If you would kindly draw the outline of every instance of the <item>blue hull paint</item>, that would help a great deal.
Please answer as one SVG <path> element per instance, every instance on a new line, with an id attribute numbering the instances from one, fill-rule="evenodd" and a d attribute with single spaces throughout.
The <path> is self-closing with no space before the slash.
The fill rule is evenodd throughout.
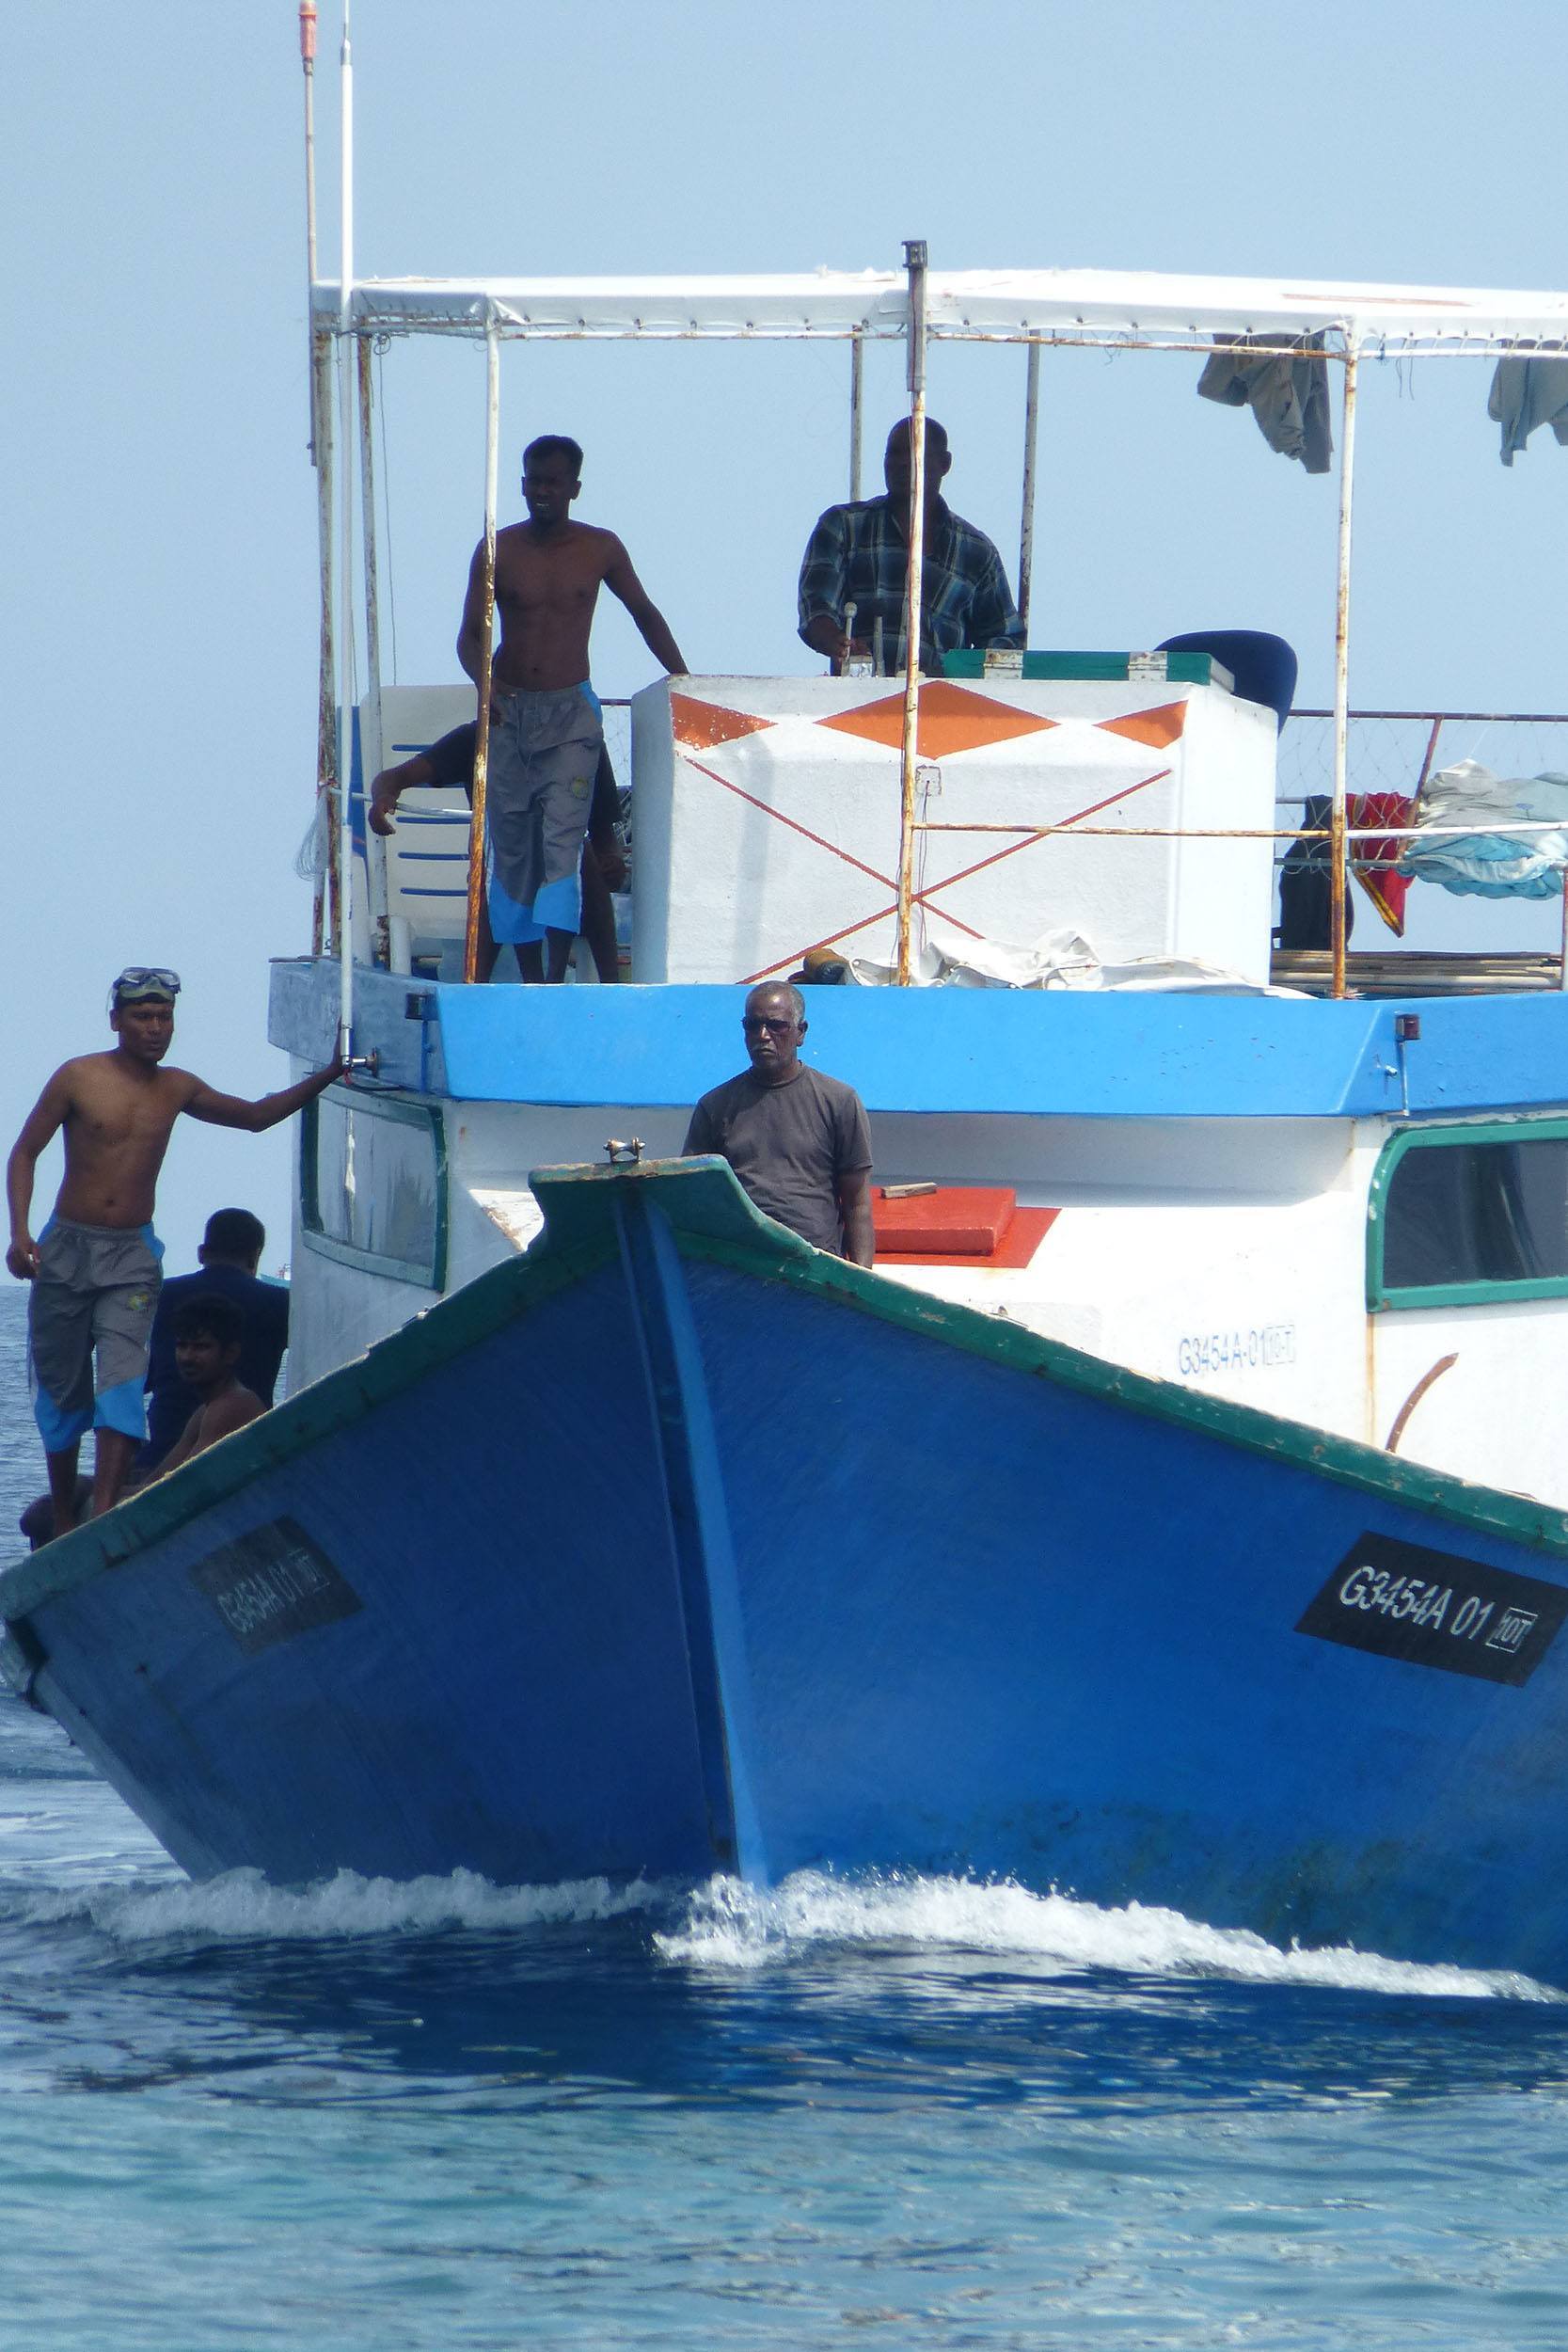
<path id="1" fill-rule="evenodd" d="M 811 1057 L 854 1085 L 873 1113 L 1161 1118 L 1338 1118 L 1560 1106 L 1568 1031 L 1568 993 L 1341 1002 L 1211 994 L 818 988 L 811 991 Z M 738 990 L 714 986 L 526 989 L 436 986 L 360 969 L 356 974 L 356 1050 L 379 1054 L 382 1082 L 465 1100 L 573 1105 L 625 1104 L 687 1107 L 741 1056 Z M 318 1066 L 330 1054 L 339 1009 L 339 967 L 307 960 L 274 964 L 269 1034 L 273 1042 Z M 1417 1013 L 1421 1036 L 1403 1049 L 1395 1042 L 1396 1017 Z"/>
<path id="2" fill-rule="evenodd" d="M 502 1882 L 563 1879 L 593 1869 L 705 1874 L 734 1859 L 728 1820 L 709 1817 L 674 1562 L 656 1522 L 660 1472 L 645 1413 L 617 1423 L 610 1453 L 591 1414 L 599 1360 L 633 1351 L 624 1288 L 607 1268 L 528 1319 L 478 1343 L 443 1375 L 420 1381 L 255 1479 L 166 1539 L 66 1594 L 32 1620 L 51 1661 L 38 1692 L 181 1862 L 198 1875 L 245 1865 L 285 1883 L 305 1883 L 341 1866 L 402 1878 L 466 1867 Z M 353 1616 L 246 1658 L 188 1571 L 220 1547 L 288 1518 L 320 1547 L 364 1606 Z"/>
<path id="3" fill-rule="evenodd" d="M 342 1867 L 402 1876 L 464 1866 L 507 1881 L 639 1872 L 775 1878 L 804 1865 L 1005 1873 L 1101 1900 L 1164 1903 L 1277 1937 L 1568 1975 L 1568 1629 L 1512 1684 L 1346 1645 L 1296 1629 L 1369 1533 L 1568 1593 L 1568 1521 L 1536 1506 L 1152 1381 L 823 1259 L 758 1217 L 710 1162 L 542 1181 L 546 1240 L 119 1512 L 0 1577 L 0 1601 L 34 1691 L 193 1871 L 249 1864 L 293 1883 Z M 262 1582 L 213 1599 L 214 1557 L 279 1520 L 300 1530 L 338 1581 L 337 1614 L 247 1652 L 232 1596 L 265 1620 Z"/>

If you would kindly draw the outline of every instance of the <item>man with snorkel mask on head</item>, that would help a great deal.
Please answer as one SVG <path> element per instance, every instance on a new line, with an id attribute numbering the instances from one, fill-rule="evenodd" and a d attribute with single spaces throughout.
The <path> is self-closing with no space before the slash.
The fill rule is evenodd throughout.
<path id="1" fill-rule="evenodd" d="M 164 967 L 131 966 L 111 984 L 109 1016 L 115 1047 L 71 1059 L 54 1073 L 22 1129 L 6 1168 L 11 1235 L 6 1262 L 12 1276 L 29 1282 L 29 1362 L 35 1414 L 46 1453 L 55 1536 L 75 1527 L 77 1453 L 88 1426 L 97 1432 L 92 1513 L 106 1511 L 120 1498 L 135 1453 L 147 1435 L 143 1393 L 150 1335 L 161 1281 L 162 1248 L 151 1227 L 156 1184 L 176 1119 L 182 1111 L 205 1123 L 260 1133 L 284 1120 L 341 1074 L 341 1059 L 286 1089 L 254 1101 L 217 1092 L 190 1073 L 159 1067 L 171 1043 L 179 977 Z M 36 1242 L 28 1225 L 38 1159 L 56 1132 L 64 1131 L 65 1174 L 54 1213 Z"/>

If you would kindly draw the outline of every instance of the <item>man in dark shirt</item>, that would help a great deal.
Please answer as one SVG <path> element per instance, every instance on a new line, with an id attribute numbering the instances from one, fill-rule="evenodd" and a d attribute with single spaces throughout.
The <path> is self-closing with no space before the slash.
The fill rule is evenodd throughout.
<path id="1" fill-rule="evenodd" d="M 902 671 L 911 483 L 910 427 L 907 419 L 894 427 L 884 452 L 885 498 L 831 507 L 820 517 L 806 547 L 799 582 L 799 634 L 807 644 L 830 659 L 836 675 L 851 654 L 874 652 L 879 641 L 884 672 Z M 952 461 L 943 426 L 927 419 L 926 435 L 925 524 L 922 585 L 921 667 L 940 673 L 942 654 L 960 647 L 1022 646 L 1025 639 L 998 550 L 986 535 L 952 512 L 940 493 Z M 847 612 L 851 602 L 856 608 L 854 639 L 847 633 Z"/>
<path id="2" fill-rule="evenodd" d="M 685 1155 L 717 1153 L 727 1160 L 755 1206 L 816 1247 L 869 1267 L 874 1256 L 870 1184 L 872 1151 L 865 1108 L 850 1087 L 800 1062 L 799 1049 L 807 1028 L 803 1000 L 793 985 L 764 982 L 745 998 L 743 1030 L 752 1069 L 704 1094 L 694 1109 L 684 1145 Z"/>
<path id="3" fill-rule="evenodd" d="M 201 1271 L 164 1281 L 152 1329 L 147 1378 L 149 1436 L 135 1463 L 138 1475 L 155 1468 L 174 1446 L 204 1399 L 179 1375 L 174 1327 L 180 1308 L 190 1297 L 218 1295 L 239 1308 L 244 1327 L 235 1376 L 269 1408 L 288 1340 L 289 1295 L 286 1286 L 258 1279 L 257 1270 L 265 1240 L 264 1227 L 249 1211 L 224 1208 L 209 1217 L 198 1254 Z"/>
<path id="4" fill-rule="evenodd" d="M 615 833 L 619 797 L 608 751 L 600 745 L 581 867 L 581 926 L 601 983 L 612 984 L 620 980 L 619 955 L 611 892 L 625 886 L 627 867 Z M 411 787 L 461 786 L 472 805 L 477 722 L 469 722 L 449 732 L 425 751 L 379 772 L 372 781 L 369 816 L 371 828 L 385 836 L 390 836 L 401 791 Z M 488 979 L 500 950 L 490 933 L 487 902 L 482 899 L 480 910 L 480 978 Z M 522 943 L 515 948 L 524 978 L 544 978 L 543 949 L 539 944 Z"/>

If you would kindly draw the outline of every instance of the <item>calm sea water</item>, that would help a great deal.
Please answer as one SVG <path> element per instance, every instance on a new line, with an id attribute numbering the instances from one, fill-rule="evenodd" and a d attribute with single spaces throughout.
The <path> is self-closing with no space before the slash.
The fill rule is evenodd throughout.
<path id="1" fill-rule="evenodd" d="M 241 1877 L 193 1888 L 46 1721 L 0 1697 L 0 2344 L 39 2352 L 467 2352 L 469 2347 L 1561 2347 L 1568 2335 L 1568 2005 L 1543 1987 L 1353 1955 L 1291 1955 L 1159 1912 L 1107 1913 L 1001 1886 L 797 1881 L 767 1899 L 719 1883 L 696 1897 L 614 1898 L 601 1886 L 512 1892 L 463 1878 L 400 1888 L 349 1879 L 292 1898 Z M 0 1292 L 0 1502 L 8 1523 L 39 1477 L 21 1371 L 21 1294 Z"/>

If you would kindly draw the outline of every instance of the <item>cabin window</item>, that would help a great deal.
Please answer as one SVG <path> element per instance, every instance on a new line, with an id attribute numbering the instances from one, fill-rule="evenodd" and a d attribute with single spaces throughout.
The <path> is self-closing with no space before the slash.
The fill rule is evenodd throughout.
<path id="1" fill-rule="evenodd" d="M 1395 1138 L 1380 1162 L 1371 1189 L 1369 1230 L 1369 1305 L 1370 1309 L 1481 1303 L 1496 1299 L 1568 1295 L 1568 1122 L 1519 1120 L 1414 1132 Z"/>
<path id="2" fill-rule="evenodd" d="M 318 1252 L 395 1278 L 440 1290 L 446 1276 L 447 1204 L 445 1152 L 439 1112 L 428 1105 L 351 1097 L 334 1088 L 306 1108 L 301 1120 L 301 1207 L 304 1240 Z"/>

